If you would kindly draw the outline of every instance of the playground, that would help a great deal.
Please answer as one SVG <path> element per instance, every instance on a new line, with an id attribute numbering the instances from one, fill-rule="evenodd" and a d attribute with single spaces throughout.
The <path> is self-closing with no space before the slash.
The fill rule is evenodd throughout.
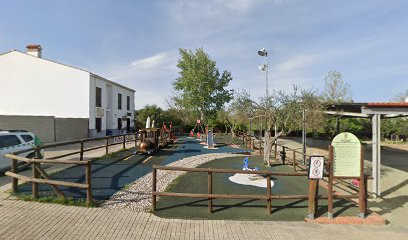
<path id="1" fill-rule="evenodd" d="M 272 214 L 267 214 L 265 200 L 218 199 L 213 199 L 213 211 L 210 215 L 207 210 L 207 199 L 168 197 L 160 197 L 157 204 L 157 209 L 155 213 L 157 216 L 169 218 L 205 219 L 267 220 L 290 221 L 303 221 L 307 213 L 308 204 L 307 199 L 272 199 Z M 213 175 L 213 193 L 225 194 L 260 195 L 265 194 L 267 188 L 249 185 L 252 179 L 247 180 L 246 184 L 239 184 L 231 181 L 230 178 L 235 174 L 225 174 L 219 173 Z M 207 174 L 199 172 L 190 172 L 179 177 L 169 185 L 166 191 L 173 192 L 200 193 L 206 193 L 207 189 Z M 307 177 L 279 176 L 273 178 L 272 195 L 307 195 L 309 185 Z M 201 168 L 211 168 L 218 169 L 222 168 L 233 169 L 242 169 L 244 156 L 219 159 L 209 162 L 199 166 Z M 334 202 L 334 216 L 355 216 L 358 210 L 355 204 L 344 200 L 338 200 Z M 274 172 L 293 172 L 289 166 L 278 164 L 270 168 L 264 167 L 260 156 L 249 156 L 249 166 Z M 322 200 L 318 209 L 318 216 L 327 213 L 327 201 Z M 319 190 L 320 194 L 327 195 L 327 189 L 320 185 Z"/>
<path id="2" fill-rule="evenodd" d="M 92 195 L 95 202 L 101 202 L 108 199 L 114 194 L 145 175 L 152 171 L 153 164 L 164 165 L 169 164 L 183 158 L 210 153 L 238 153 L 246 150 L 230 147 L 230 142 L 222 143 L 227 137 L 221 137 L 217 140 L 220 144 L 217 150 L 203 148 L 197 139 L 189 137 L 181 137 L 175 142 L 163 148 L 155 155 L 151 155 L 136 153 L 134 147 L 114 153 L 109 154 L 103 157 L 93 159 L 92 166 Z M 86 183 L 86 177 L 83 165 L 74 165 L 56 173 L 51 176 L 53 180 L 73 182 L 74 183 Z M 66 197 L 77 199 L 86 199 L 86 190 L 78 188 L 61 186 L 59 190 L 63 192 Z M 54 195 L 51 186 L 43 183 L 38 186 L 38 197 Z M 28 182 L 19 186 L 19 193 L 28 195 L 32 193 L 32 184 Z"/>
<path id="3" fill-rule="evenodd" d="M 288 157 L 286 163 L 280 159 L 273 159 L 271 167 L 264 166 L 262 155 L 258 155 L 262 150 L 262 144 L 244 136 L 233 138 L 229 135 L 215 134 L 203 128 L 200 135 L 192 132 L 187 136 L 180 136 L 176 139 L 164 125 L 163 129 L 148 127 L 139 131 L 140 139 L 123 137 L 117 144 L 124 144 L 128 140 L 134 142 L 136 147 L 126 148 L 86 162 L 68 167 L 45 178 L 42 182 L 52 179 L 49 184 L 32 184 L 39 180 L 32 178 L 18 187 L 18 193 L 38 197 L 51 196 L 55 194 L 78 200 L 90 199 L 102 208 L 150 211 L 157 216 L 166 218 L 205 219 L 294 221 L 303 221 L 312 214 L 311 219 L 325 217 L 329 214 L 332 218 L 343 217 L 354 217 L 362 211 L 368 216 L 371 212 L 365 212 L 365 206 L 361 207 L 361 202 L 351 201 L 350 198 L 358 199 L 358 192 L 351 195 L 342 195 L 334 190 L 330 196 L 331 182 L 310 180 L 307 176 L 307 166 L 302 167 L 300 162 L 295 162 L 295 149 L 285 148 L 293 152 L 293 158 Z M 63 183 L 71 182 L 73 186 L 61 184 L 56 192 L 55 183 Z M 50 160 L 32 160 L 46 163 Z M 83 147 L 84 142 L 81 142 L 81 158 Z M 201 172 L 198 169 L 209 169 Z M 277 147 L 273 152 L 277 155 Z M 164 140 L 170 137 L 171 141 Z M 143 143 L 145 148 L 141 150 Z M 353 182 L 356 186 L 359 182 Z"/>

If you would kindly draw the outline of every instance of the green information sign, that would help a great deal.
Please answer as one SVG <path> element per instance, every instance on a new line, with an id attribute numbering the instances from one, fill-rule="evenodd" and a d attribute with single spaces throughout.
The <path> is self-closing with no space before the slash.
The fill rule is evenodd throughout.
<path id="1" fill-rule="evenodd" d="M 351 133 L 344 132 L 337 135 L 332 141 L 334 162 L 333 168 L 333 172 L 335 177 L 360 177 L 361 161 L 361 145 L 359 140 L 356 136 Z"/>

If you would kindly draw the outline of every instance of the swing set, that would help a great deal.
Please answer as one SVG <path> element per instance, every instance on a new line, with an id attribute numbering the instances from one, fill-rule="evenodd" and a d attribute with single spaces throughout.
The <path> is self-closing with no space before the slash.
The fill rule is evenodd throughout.
<path id="1" fill-rule="evenodd" d="M 169 130 L 167 127 L 167 123 L 165 122 L 163 122 L 162 127 L 163 136 L 166 140 L 167 141 L 171 143 L 177 139 L 177 138 L 172 130 L 172 122 L 169 123 Z"/>

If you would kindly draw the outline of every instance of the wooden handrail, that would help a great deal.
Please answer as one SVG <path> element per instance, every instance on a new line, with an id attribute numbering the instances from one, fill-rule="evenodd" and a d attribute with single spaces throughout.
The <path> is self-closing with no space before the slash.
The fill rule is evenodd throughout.
<path id="1" fill-rule="evenodd" d="M 298 173 L 286 172 L 281 172 L 261 171 L 249 171 L 245 170 L 227 169 L 202 168 L 193 168 L 179 167 L 167 166 L 153 165 L 153 169 L 164 170 L 184 171 L 191 172 L 203 172 L 224 173 L 230 173 L 251 174 L 259 174 L 275 176 L 307 176 L 307 173 L 302 173 L 296 172 Z"/>
<path id="2" fill-rule="evenodd" d="M 272 214 L 271 199 L 309 199 L 309 203 L 314 205 L 318 198 L 318 197 L 314 195 L 303 195 L 271 195 L 271 176 L 307 176 L 307 173 L 278 172 L 262 171 L 250 171 L 230 169 L 197 168 L 191 168 L 168 166 L 153 165 L 152 178 L 152 210 L 156 211 L 156 197 L 159 196 L 184 197 L 203 198 L 208 198 L 208 212 L 212 213 L 213 206 L 212 201 L 214 199 L 246 199 L 267 200 L 267 213 Z M 215 194 L 212 192 L 212 179 L 213 173 L 229 173 L 252 174 L 259 174 L 266 175 L 267 185 L 266 195 L 251 195 Z M 208 185 L 208 193 L 185 193 L 163 192 L 156 192 L 157 176 L 157 170 L 183 171 L 192 172 L 208 172 L 208 178 L 207 183 Z M 314 183 L 312 189 L 317 189 L 316 180 L 311 180 L 310 184 Z M 316 208 L 309 208 L 314 214 Z"/>
<path id="3" fill-rule="evenodd" d="M 86 142 L 97 141 L 101 140 L 114 138 L 119 137 L 133 136 L 136 134 L 132 133 L 130 133 L 128 134 L 116 135 L 103 137 L 95 138 L 87 138 L 79 140 L 74 140 L 66 141 L 55 143 L 46 144 L 39 146 L 34 147 L 27 149 L 14 152 L 12 153 L 15 154 L 15 155 L 31 151 L 38 149 L 40 150 L 43 149 L 55 147 L 64 146 L 73 144 L 77 144 L 81 143 L 81 141 L 85 143 Z M 126 140 L 126 142 L 132 141 L 130 140 Z"/>
<path id="4" fill-rule="evenodd" d="M 23 157 L 10 154 L 5 154 L 5 157 L 12 159 L 29 163 L 39 163 L 58 164 L 69 164 L 86 165 L 87 163 L 87 161 L 83 161 L 67 160 L 62 160 L 44 159 L 31 159 Z"/>
<path id="5" fill-rule="evenodd" d="M 95 138 L 67 141 L 56 143 L 46 144 L 41 146 L 37 146 L 21 151 L 17 151 L 12 154 L 5 154 L 5 157 L 9 158 L 12 164 L 11 171 L 6 172 L 5 175 L 12 177 L 12 186 L 13 192 L 18 192 L 18 180 L 24 180 L 32 183 L 32 194 L 34 198 L 38 197 L 38 183 L 49 184 L 57 195 L 64 196 L 64 194 L 56 187 L 57 185 L 70 187 L 85 188 L 86 190 L 86 202 L 89 207 L 92 201 L 91 180 L 91 174 L 92 160 L 83 161 L 84 156 L 84 152 L 95 150 L 102 148 L 106 148 L 106 155 L 109 151 L 109 146 L 112 146 L 122 144 L 125 149 L 127 142 L 135 142 L 135 146 L 137 143 L 137 136 L 134 132 L 133 133 L 125 134 Z M 85 176 L 86 184 L 67 182 L 49 179 L 49 175 L 42 169 L 40 164 L 64 164 L 85 165 Z M 40 159 L 40 150 L 55 147 L 70 145 L 73 144 L 80 144 L 80 150 L 71 152 L 45 159 Z M 17 161 L 22 161 L 32 165 L 32 177 L 29 177 L 18 174 Z M 89 148 L 84 148 L 84 143 L 94 141 L 98 141 L 100 140 L 106 140 L 105 144 Z M 35 158 L 27 158 L 17 155 L 19 154 L 30 151 L 35 151 Z M 79 154 L 79 160 L 56 160 L 56 159 L 73 155 Z M 109 143 L 109 139 L 116 138 L 122 138 L 117 142 Z M 132 136 L 129 139 L 128 136 Z"/>
<path id="6" fill-rule="evenodd" d="M 22 180 L 30 182 L 40 183 L 47 184 L 65 186 L 70 187 L 85 188 L 83 189 L 89 188 L 89 185 L 87 184 L 75 183 L 71 182 L 67 182 L 55 180 L 45 179 L 28 177 L 23 175 L 18 174 L 17 174 L 9 171 L 5 172 L 5 175 Z"/>

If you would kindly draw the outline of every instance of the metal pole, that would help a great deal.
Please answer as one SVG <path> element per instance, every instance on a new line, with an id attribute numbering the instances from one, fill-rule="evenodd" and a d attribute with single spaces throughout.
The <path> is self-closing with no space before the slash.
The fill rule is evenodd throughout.
<path id="1" fill-rule="evenodd" d="M 303 164 L 306 165 L 306 134 L 305 117 L 305 108 L 303 107 L 302 117 L 303 121 L 302 134 L 302 138 L 303 154 Z"/>
<path id="2" fill-rule="evenodd" d="M 268 56 L 267 52 L 265 53 L 266 59 L 266 94 L 267 98 L 269 96 L 268 83 L 268 71 L 269 67 L 268 60 Z"/>
<path id="3" fill-rule="evenodd" d="M 380 138 L 380 126 L 381 120 L 380 115 L 376 114 L 372 117 L 372 170 L 373 180 L 372 185 L 373 183 L 373 188 L 372 190 L 375 196 L 378 197 L 381 195 L 380 186 L 380 173 L 381 159 Z"/>

